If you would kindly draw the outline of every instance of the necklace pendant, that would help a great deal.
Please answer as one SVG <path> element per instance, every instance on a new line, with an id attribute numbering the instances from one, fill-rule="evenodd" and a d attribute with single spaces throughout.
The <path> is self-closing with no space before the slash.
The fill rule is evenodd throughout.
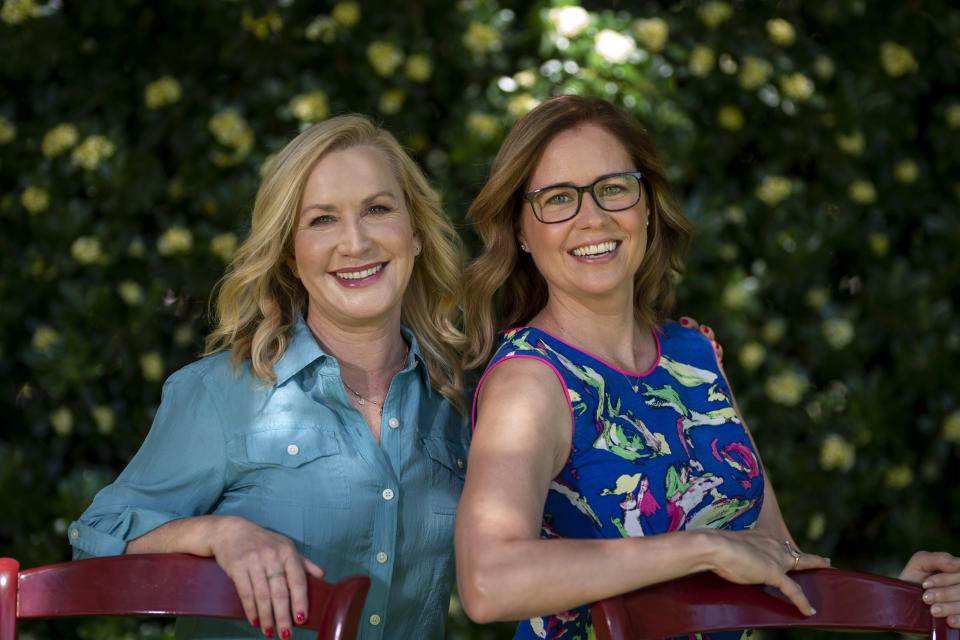
<path id="1" fill-rule="evenodd" d="M 362 396 L 361 398 L 360 396 L 358 404 L 362 406 L 365 405 L 365 400 Z"/>
<path id="2" fill-rule="evenodd" d="M 638 385 L 631 385 L 631 387 L 634 393 L 637 393 L 639 389 Z"/>

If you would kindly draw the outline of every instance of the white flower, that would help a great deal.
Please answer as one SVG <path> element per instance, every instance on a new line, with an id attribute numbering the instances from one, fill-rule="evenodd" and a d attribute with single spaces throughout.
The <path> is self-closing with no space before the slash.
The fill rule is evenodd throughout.
<path id="1" fill-rule="evenodd" d="M 664 48 L 669 36 L 669 25 L 661 18 L 655 17 L 653 18 L 636 20 L 633 24 L 633 28 L 641 45 L 650 52 L 659 52 Z"/>
<path id="2" fill-rule="evenodd" d="M 830 433 L 824 440 L 821 446 L 820 455 L 820 465 L 825 470 L 832 470 L 837 469 L 843 471 L 849 471 L 853 466 L 856 455 L 854 446 L 837 433 Z"/>
<path id="3" fill-rule="evenodd" d="M 786 370 L 767 379 L 764 386 L 765 394 L 773 401 L 786 406 L 796 406 L 802 398 L 808 383 L 806 377 L 801 374 L 791 370 Z"/>
<path id="4" fill-rule="evenodd" d="M 632 38 L 610 29 L 604 29 L 597 34 L 595 38 L 595 51 L 606 60 L 611 63 L 617 64 L 625 62 L 636 48 L 636 44 Z"/>
<path id="5" fill-rule="evenodd" d="M 853 324 L 849 320 L 842 318 L 829 318 L 823 322 L 821 327 L 823 335 L 830 346 L 835 349 L 840 349 L 848 345 L 853 339 L 855 333 Z"/>
<path id="6" fill-rule="evenodd" d="M 587 11 L 579 6 L 565 6 L 549 10 L 549 16 L 550 20 L 554 25 L 559 35 L 569 38 L 575 37 L 589 24 L 589 15 Z"/>

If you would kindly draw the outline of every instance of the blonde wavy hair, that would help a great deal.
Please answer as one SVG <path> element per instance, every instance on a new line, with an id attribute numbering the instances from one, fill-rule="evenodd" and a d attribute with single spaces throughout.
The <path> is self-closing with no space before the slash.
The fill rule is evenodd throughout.
<path id="1" fill-rule="evenodd" d="M 637 320 L 641 325 L 658 326 L 673 305 L 676 274 L 681 272 L 694 226 L 684 215 L 671 191 L 652 139 L 634 117 L 621 108 L 603 99 L 568 95 L 548 100 L 526 114 L 508 134 L 493 163 L 489 179 L 467 212 L 483 243 L 483 252 L 466 268 L 464 289 L 471 294 L 463 301 L 467 345 L 464 362 L 467 367 L 483 366 L 496 348 L 500 331 L 526 323 L 545 306 L 548 296 L 547 284 L 529 255 L 519 251 L 517 237 L 525 193 L 545 148 L 557 134 L 586 123 L 602 126 L 621 142 L 643 175 L 651 210 L 646 252 L 634 279 L 634 306 Z"/>
<path id="2" fill-rule="evenodd" d="M 249 358 L 253 373 L 265 383 L 276 383 L 273 367 L 287 349 L 291 327 L 306 308 L 308 293 L 290 268 L 299 209 L 307 178 L 318 160 L 327 154 L 360 145 L 374 147 L 383 153 L 401 186 L 413 225 L 423 244 L 403 298 L 401 321 L 414 332 L 427 365 L 432 387 L 464 413 L 463 376 L 459 358 L 464 336 L 456 325 L 461 297 L 462 251 L 459 238 L 423 174 L 391 134 L 362 115 L 351 114 L 330 118 L 303 131 L 272 159 L 255 199 L 250 233 L 237 250 L 211 301 L 215 327 L 206 340 L 205 355 L 231 349 L 231 360 L 237 369 Z"/>

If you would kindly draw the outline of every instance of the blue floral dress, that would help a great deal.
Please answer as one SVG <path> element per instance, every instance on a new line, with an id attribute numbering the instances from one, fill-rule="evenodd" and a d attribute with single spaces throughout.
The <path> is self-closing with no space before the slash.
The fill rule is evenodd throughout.
<path id="1" fill-rule="evenodd" d="M 541 534 L 545 538 L 606 538 L 643 536 L 678 530 L 705 528 L 737 530 L 752 528 L 759 517 L 765 484 L 758 456 L 736 412 L 710 342 L 699 333 L 671 323 L 655 333 L 659 358 L 649 371 L 638 374 L 625 372 L 536 328 L 524 327 L 507 331 L 485 374 L 505 360 L 520 357 L 540 359 L 552 368 L 565 388 L 573 423 L 572 445 L 568 462 L 551 483 L 545 504 Z M 587 606 L 521 622 L 515 639 L 556 638 L 583 640 L 594 637 L 594 630 Z M 740 631 L 711 635 L 738 638 Z"/>

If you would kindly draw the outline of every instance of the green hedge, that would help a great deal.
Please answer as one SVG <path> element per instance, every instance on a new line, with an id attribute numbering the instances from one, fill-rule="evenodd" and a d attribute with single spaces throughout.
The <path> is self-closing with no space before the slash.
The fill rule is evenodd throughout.
<path id="1" fill-rule="evenodd" d="M 3 0 L 0 10 L 0 371 L 0 551 L 30 566 L 68 558 L 65 527 L 138 448 L 156 410 L 162 379 L 197 356 L 207 331 L 207 295 L 243 234 L 263 163 L 303 126 L 332 114 L 356 111 L 375 115 L 407 145 L 424 167 L 471 246 L 475 241 L 461 218 L 510 124 L 537 102 L 565 91 L 605 96 L 634 111 L 657 138 L 681 201 L 699 228 L 680 287 L 678 310 L 713 326 L 725 348 L 728 373 L 775 484 L 788 522 L 804 549 L 832 556 L 836 566 L 893 573 L 914 548 L 956 549 L 960 477 L 960 326 L 955 322 L 960 286 L 960 179 L 960 11 L 946 0 L 902 2 L 831 1 L 586 3 L 583 8 L 482 0 L 322 4 L 294 0 L 171 2 Z M 453 604 L 451 637 L 503 637 L 508 626 L 481 628 L 469 625 Z M 88 637 L 127 633 L 123 625 L 101 622 L 79 627 Z"/>

